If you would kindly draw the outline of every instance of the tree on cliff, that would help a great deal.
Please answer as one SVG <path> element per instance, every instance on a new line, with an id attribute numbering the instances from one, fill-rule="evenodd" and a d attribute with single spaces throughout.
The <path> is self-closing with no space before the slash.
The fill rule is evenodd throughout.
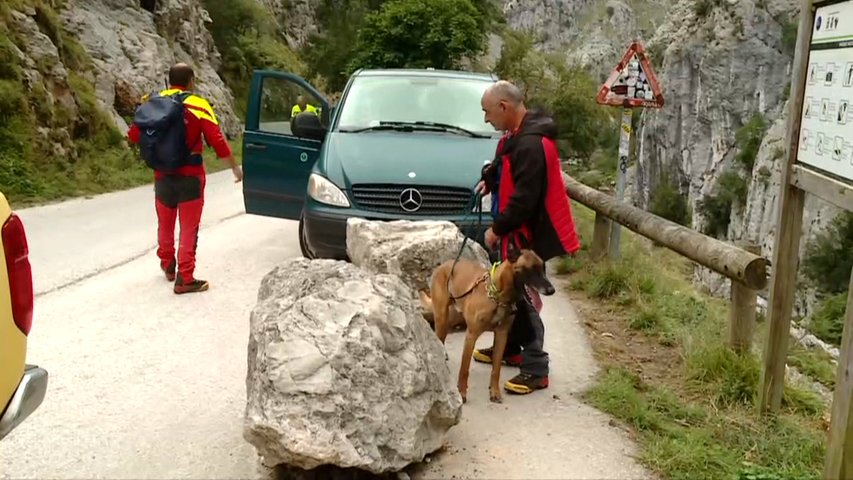
<path id="1" fill-rule="evenodd" d="M 484 51 L 490 20 L 487 14 L 470 0 L 433 0 L 426 2 L 419 0 L 392 0 L 383 4 L 380 10 L 368 14 L 359 33 L 353 57 L 349 64 L 348 72 L 361 68 L 386 68 L 405 67 L 414 68 L 459 69 L 463 58 L 475 58 Z"/>

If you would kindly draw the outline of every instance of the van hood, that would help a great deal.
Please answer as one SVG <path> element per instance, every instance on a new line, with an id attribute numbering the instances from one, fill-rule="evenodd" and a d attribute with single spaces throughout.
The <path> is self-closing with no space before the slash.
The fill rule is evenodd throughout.
<path id="1" fill-rule="evenodd" d="M 424 132 L 369 131 L 360 133 L 330 132 L 327 138 L 326 152 L 318 169 L 339 186 L 348 189 L 354 184 L 373 183 L 423 185 L 437 185 L 468 188 L 473 188 L 480 179 L 482 166 L 494 157 L 499 138 L 475 138 L 449 133 Z"/>

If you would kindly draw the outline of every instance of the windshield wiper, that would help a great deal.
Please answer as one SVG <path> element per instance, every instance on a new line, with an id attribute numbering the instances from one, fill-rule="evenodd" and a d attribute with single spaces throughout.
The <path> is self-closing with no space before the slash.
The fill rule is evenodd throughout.
<path id="1" fill-rule="evenodd" d="M 380 125 L 394 125 L 424 127 L 436 128 L 445 131 L 452 131 L 465 134 L 475 138 L 489 138 L 489 135 L 479 134 L 458 126 L 450 124 L 437 122 L 431 122 L 417 121 L 415 122 L 380 122 Z"/>
<path id="2" fill-rule="evenodd" d="M 435 122 L 425 122 L 421 121 L 413 122 L 385 121 L 381 121 L 379 125 L 357 128 L 341 130 L 342 132 L 351 133 L 355 133 L 367 131 L 394 130 L 404 131 L 425 130 L 432 130 L 445 132 L 452 131 L 465 134 L 475 138 L 489 138 L 489 136 L 476 133 L 458 126 Z"/>

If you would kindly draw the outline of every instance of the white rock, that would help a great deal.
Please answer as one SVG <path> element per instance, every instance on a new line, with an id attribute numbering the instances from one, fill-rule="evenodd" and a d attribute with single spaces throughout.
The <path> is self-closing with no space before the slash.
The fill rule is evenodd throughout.
<path id="1" fill-rule="evenodd" d="M 399 471 L 443 446 L 446 432 L 460 421 L 462 402 L 449 371 L 442 344 L 421 317 L 408 288 L 395 276 L 372 274 L 347 262 L 298 258 L 277 267 L 261 281 L 257 304 L 251 315 L 244 438 L 256 447 L 267 466 L 283 464 L 305 469 L 326 465 L 357 468 L 374 473 Z"/>
<path id="2" fill-rule="evenodd" d="M 347 226 L 347 247 L 348 255 L 352 263 L 373 272 L 394 274 L 398 276 L 414 291 L 428 288 L 432 271 L 443 262 L 455 259 L 465 238 L 456 225 L 448 221 L 371 221 L 359 218 L 349 218 Z M 484 248 L 469 238 L 461 258 L 478 261 L 484 265 L 489 265 L 488 255 Z"/>

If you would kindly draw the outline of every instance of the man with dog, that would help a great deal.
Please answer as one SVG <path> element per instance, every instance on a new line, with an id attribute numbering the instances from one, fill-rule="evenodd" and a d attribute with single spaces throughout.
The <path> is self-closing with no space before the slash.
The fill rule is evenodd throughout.
<path id="1" fill-rule="evenodd" d="M 480 193 L 491 193 L 493 222 L 485 233 L 485 242 L 491 251 L 492 261 L 506 261 L 510 242 L 516 248 L 530 248 L 545 261 L 563 255 L 573 255 L 580 247 L 563 181 L 556 142 L 557 127 L 553 119 L 541 112 L 526 109 L 521 90 L 511 83 L 503 80 L 495 83 L 484 92 L 481 101 L 485 121 L 505 134 L 500 140 L 493 161 L 482 169 L 482 179 L 477 188 Z M 526 289 L 526 294 L 516 304 L 517 312 L 511 329 L 503 358 L 504 364 L 520 367 L 520 373 L 505 383 L 504 388 L 511 393 L 526 394 L 549 387 L 549 359 L 544 347 L 544 325 L 540 316 L 541 302 L 536 291 Z M 473 357 L 477 361 L 491 364 L 493 347 L 474 351 Z"/>

